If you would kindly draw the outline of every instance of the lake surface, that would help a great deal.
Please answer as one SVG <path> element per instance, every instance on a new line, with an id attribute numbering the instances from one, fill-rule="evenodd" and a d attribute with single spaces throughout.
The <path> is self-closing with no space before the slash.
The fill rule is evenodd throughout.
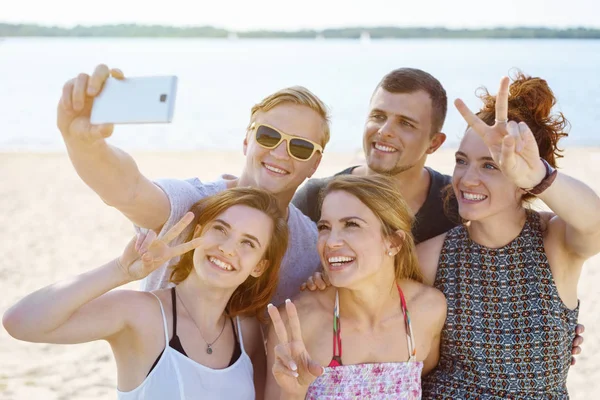
<path id="1" fill-rule="evenodd" d="M 294 85 L 306 86 L 324 100 L 332 110 L 332 137 L 328 151 L 353 151 L 360 148 L 363 126 L 371 93 L 382 76 L 394 68 L 411 67 L 421 68 L 438 78 L 447 90 L 450 103 L 445 127 L 449 144 L 456 144 L 465 128 L 464 122 L 452 104 L 453 98 L 460 97 L 476 110 L 481 102 L 475 97 L 475 89 L 483 85 L 495 92 L 500 78 L 516 66 L 528 74 L 546 78 L 558 99 L 557 109 L 563 112 L 572 124 L 570 137 L 562 142 L 567 146 L 600 146 L 600 40 L 372 40 L 368 42 L 356 40 L 323 40 L 127 39 L 100 38 L 6 38 L 0 42 L 0 151 L 64 151 L 64 146 L 55 124 L 56 107 L 64 82 L 82 72 L 91 73 L 98 62 L 120 68 L 128 75 L 176 75 L 180 78 L 174 121 L 168 125 L 119 126 L 110 141 L 129 150 L 240 149 L 251 106 L 267 95 L 283 87 Z"/>

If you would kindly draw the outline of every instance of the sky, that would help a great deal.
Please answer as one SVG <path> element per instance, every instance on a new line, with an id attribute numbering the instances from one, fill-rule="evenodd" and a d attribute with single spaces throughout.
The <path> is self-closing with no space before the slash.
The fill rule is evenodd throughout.
<path id="1" fill-rule="evenodd" d="M 0 0 L 0 22 L 11 23 L 31 23 L 63 26 L 112 24 L 127 23 L 191 26 L 209 25 L 239 31 L 258 29 L 281 30 L 316 29 L 356 26 L 383 26 L 468 28 L 530 26 L 600 28 L 600 1 L 592 0 L 418 0 L 212 0 L 172 0 L 155 2 L 151 0 L 104 0 L 97 2 L 77 0 Z"/>

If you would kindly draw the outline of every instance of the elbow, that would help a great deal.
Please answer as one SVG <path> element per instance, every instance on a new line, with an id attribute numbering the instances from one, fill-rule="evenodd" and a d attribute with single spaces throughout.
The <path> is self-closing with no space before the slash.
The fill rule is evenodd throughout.
<path id="1" fill-rule="evenodd" d="M 20 329 L 21 325 L 19 322 L 19 314 L 17 310 L 16 311 L 14 307 L 7 310 L 3 315 L 2 321 L 2 325 L 9 335 L 16 339 L 25 340 L 22 333 Z"/>
<path id="2" fill-rule="evenodd" d="M 2 318 L 2 323 L 4 328 L 9 335 L 15 339 L 30 342 L 39 342 L 40 340 L 39 334 L 36 334 L 35 325 L 28 327 L 28 325 L 24 319 L 23 311 L 13 307 L 5 312 Z"/>

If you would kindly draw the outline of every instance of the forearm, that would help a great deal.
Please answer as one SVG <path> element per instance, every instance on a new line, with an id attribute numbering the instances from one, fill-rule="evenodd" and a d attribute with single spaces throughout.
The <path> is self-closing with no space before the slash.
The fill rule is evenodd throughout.
<path id="1" fill-rule="evenodd" d="M 562 173 L 558 173 L 557 177 L 550 187 L 538 196 L 545 204 L 571 228 L 576 231 L 585 234 L 597 234 L 600 230 L 600 197 L 588 186 L 582 182 Z"/>
<path id="2" fill-rule="evenodd" d="M 137 185 L 141 178 L 141 174 L 133 158 L 122 150 L 110 145 L 103 140 L 90 144 L 75 140 L 65 140 L 70 159 L 77 173 L 85 183 L 101 197 L 104 202 L 119 209 L 132 203 L 135 198 Z"/>
<path id="3" fill-rule="evenodd" d="M 105 293 L 130 281 L 115 260 L 100 267 L 64 281 L 59 282 L 41 289 L 27 296 L 7 310 L 3 318 L 3 324 L 8 332 L 14 337 L 22 340 L 33 341 L 44 341 L 44 335 L 50 333 L 65 323 L 81 307 Z"/>

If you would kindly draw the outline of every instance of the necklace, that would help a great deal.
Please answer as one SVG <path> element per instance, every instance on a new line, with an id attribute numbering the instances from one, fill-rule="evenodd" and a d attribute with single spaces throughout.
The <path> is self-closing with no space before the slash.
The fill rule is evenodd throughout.
<path id="1" fill-rule="evenodd" d="M 222 334 L 223 333 L 226 321 L 226 318 L 224 317 L 222 329 L 216 339 L 211 342 L 210 343 L 205 340 L 201 332 L 201 331 L 192 315 L 188 310 L 185 304 L 176 289 L 175 288 L 175 292 L 177 296 L 182 304 L 184 308 L 192 320 L 198 331 L 201 337 L 205 342 L 207 346 L 206 349 L 206 353 L 210 355 L 213 353 L 212 345 L 219 339 Z"/>

